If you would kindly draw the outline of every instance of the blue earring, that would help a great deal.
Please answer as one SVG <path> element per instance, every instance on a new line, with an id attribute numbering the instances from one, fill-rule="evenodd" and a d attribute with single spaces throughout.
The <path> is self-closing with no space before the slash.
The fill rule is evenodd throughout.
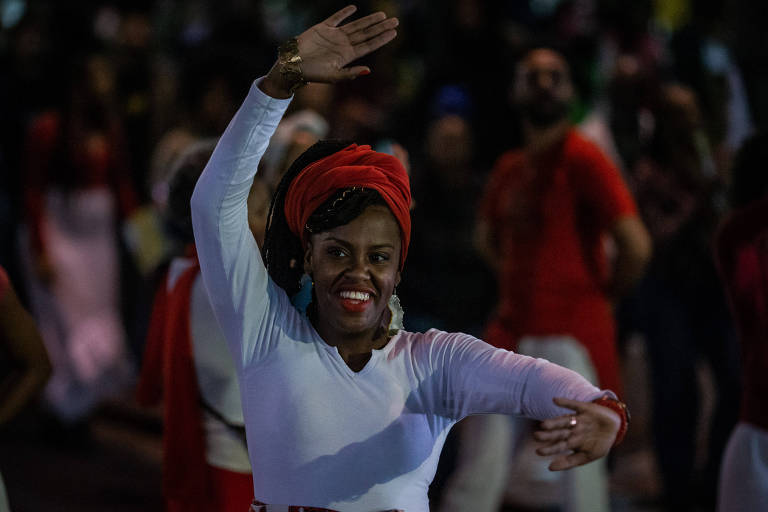
<path id="1" fill-rule="evenodd" d="M 302 275 L 299 282 L 300 286 L 299 290 L 291 299 L 291 303 L 303 316 L 307 316 L 307 308 L 312 300 L 313 279 L 306 273 Z"/>

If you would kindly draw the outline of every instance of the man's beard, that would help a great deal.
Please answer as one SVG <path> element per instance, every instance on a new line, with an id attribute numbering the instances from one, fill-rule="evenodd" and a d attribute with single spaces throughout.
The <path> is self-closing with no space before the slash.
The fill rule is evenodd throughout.
<path id="1" fill-rule="evenodd" d="M 531 102 L 521 106 L 522 116 L 536 128 L 545 128 L 558 123 L 568 116 L 569 106 L 567 102 L 553 100 L 543 102 Z"/>

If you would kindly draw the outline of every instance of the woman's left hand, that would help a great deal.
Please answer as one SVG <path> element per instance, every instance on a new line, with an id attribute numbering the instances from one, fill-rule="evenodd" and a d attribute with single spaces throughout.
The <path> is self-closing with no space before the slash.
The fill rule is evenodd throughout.
<path id="1" fill-rule="evenodd" d="M 540 425 L 540 429 L 534 432 L 535 439 L 543 444 L 535 451 L 542 456 L 557 456 L 548 468 L 554 471 L 565 470 L 591 462 L 606 455 L 612 447 L 621 424 L 621 420 L 618 414 L 609 408 L 590 402 L 584 402 L 562 398 L 555 398 L 553 402 L 559 406 L 573 410 L 574 414 L 565 415 L 545 420 Z"/>

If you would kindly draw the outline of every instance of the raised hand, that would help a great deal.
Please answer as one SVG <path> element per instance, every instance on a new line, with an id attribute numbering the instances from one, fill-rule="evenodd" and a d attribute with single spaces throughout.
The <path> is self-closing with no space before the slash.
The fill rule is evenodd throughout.
<path id="1" fill-rule="evenodd" d="M 543 444 L 536 450 L 539 455 L 546 456 L 556 455 L 555 460 L 550 464 L 549 469 L 555 471 L 569 469 L 590 462 L 606 455 L 612 447 L 621 424 L 621 420 L 618 414 L 609 408 L 589 402 L 584 402 L 555 397 L 554 401 L 557 405 L 573 410 L 575 413 L 548 419 L 542 422 L 538 431 L 534 432 L 535 439 Z"/>
<path id="2" fill-rule="evenodd" d="M 312 82 L 335 82 L 356 77 L 371 71 L 365 66 L 344 67 L 349 63 L 374 51 L 388 43 L 396 37 L 397 18 L 388 18 L 384 12 L 377 12 L 343 25 L 339 24 L 358 9 L 354 6 L 347 6 L 324 21 L 312 27 L 297 37 L 299 53 L 302 59 L 301 69 L 306 80 Z"/>
<path id="3" fill-rule="evenodd" d="M 324 21 L 312 27 L 297 37 L 298 53 L 301 58 L 300 66 L 304 80 L 310 82 L 332 83 L 352 79 L 371 72 L 367 66 L 346 67 L 351 62 L 372 52 L 383 46 L 396 37 L 397 18 L 388 18 L 384 12 L 377 12 L 343 25 L 340 24 L 358 9 L 354 6 L 348 6 L 337 12 Z M 290 88 L 293 84 L 286 84 L 280 75 L 279 65 L 275 64 L 262 85 L 263 90 L 272 95 L 288 96 Z"/>

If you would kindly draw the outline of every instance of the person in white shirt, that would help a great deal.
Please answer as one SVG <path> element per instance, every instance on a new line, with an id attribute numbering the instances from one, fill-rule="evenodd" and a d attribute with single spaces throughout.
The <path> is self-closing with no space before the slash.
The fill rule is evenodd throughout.
<path id="1" fill-rule="evenodd" d="M 349 5 L 280 48 L 279 59 L 266 76 L 256 81 L 220 140 L 192 196 L 192 219 L 203 281 L 234 360 L 239 382 L 256 498 L 252 510 L 271 510 L 287 505 L 346 511 L 429 510 L 427 494 L 447 432 L 457 421 L 471 414 L 504 413 L 542 419 L 539 454 L 555 456 L 550 469 L 563 470 L 603 457 L 626 428 L 626 414 L 612 392 L 600 390 L 575 373 L 548 362 L 497 349 L 467 334 L 439 332 L 411 333 L 400 328 L 393 292 L 400 279 L 410 236 L 410 191 L 406 171 L 397 159 L 362 146 L 320 142 L 298 158 L 284 176 L 273 199 L 263 258 L 248 229 L 246 197 L 259 161 L 297 86 L 307 82 L 331 83 L 371 73 L 369 67 L 346 65 L 395 38 L 398 20 L 379 12 L 342 24 L 356 9 Z M 306 311 L 290 302 L 302 285 L 312 286 Z"/>

